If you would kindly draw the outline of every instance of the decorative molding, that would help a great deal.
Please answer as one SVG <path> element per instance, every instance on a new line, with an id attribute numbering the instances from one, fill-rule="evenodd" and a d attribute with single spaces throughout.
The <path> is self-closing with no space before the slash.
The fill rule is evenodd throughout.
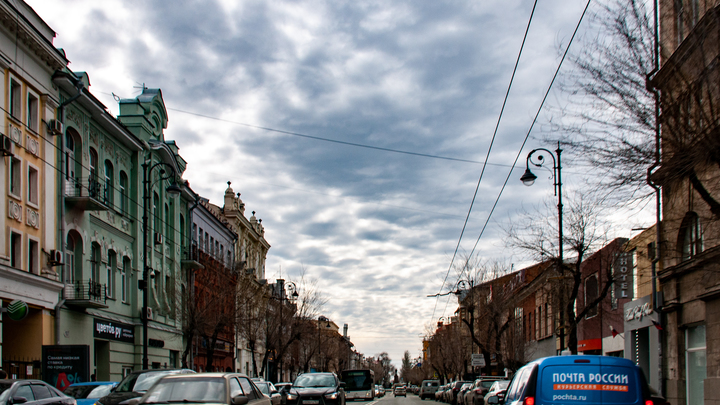
<path id="1" fill-rule="evenodd" d="M 26 208 L 26 224 L 35 228 L 35 229 L 39 229 L 40 227 L 40 216 L 39 212 L 34 210 L 30 208 Z"/>
<path id="2" fill-rule="evenodd" d="M 8 211 L 8 217 L 17 221 L 18 222 L 22 223 L 22 205 L 21 205 L 17 203 L 13 200 L 9 200 Z"/>
<path id="3" fill-rule="evenodd" d="M 13 123 L 8 122 L 8 135 L 11 140 L 19 146 L 22 146 L 22 131 L 18 126 L 11 124 Z"/>
<path id="4" fill-rule="evenodd" d="M 26 150 L 31 154 L 37 157 L 41 156 L 40 155 L 40 146 L 38 141 L 29 135 L 27 135 L 26 138 Z"/>
<path id="5" fill-rule="evenodd" d="M 98 134 L 95 130 L 91 129 L 89 132 L 89 137 L 90 143 L 91 143 L 97 146 L 98 144 Z"/>
<path id="6" fill-rule="evenodd" d="M 74 109 L 70 109 L 70 110 L 66 112 L 66 116 L 65 119 L 71 121 L 76 124 L 76 126 L 82 130 L 83 126 L 83 118 L 81 114 L 75 110 Z"/>
<path id="7" fill-rule="evenodd" d="M 120 224 L 122 229 L 126 232 L 130 232 L 130 226 L 129 222 L 124 219 L 121 219 L 121 224 Z"/>

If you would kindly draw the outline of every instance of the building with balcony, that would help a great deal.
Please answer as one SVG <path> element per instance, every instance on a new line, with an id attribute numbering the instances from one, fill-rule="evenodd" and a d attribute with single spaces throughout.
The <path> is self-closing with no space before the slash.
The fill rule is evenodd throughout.
<path id="1" fill-rule="evenodd" d="M 53 72 L 66 66 L 68 62 L 64 54 L 53 46 L 55 32 L 23 1 L 1 1 L 0 6 L 0 90 L 3 94 L 0 99 L 0 199 L 0 303 L 4 310 L 11 308 L 11 313 L 0 313 L 0 355 L 3 369 L 9 373 L 11 378 L 39 378 L 42 346 L 55 343 L 53 314 L 59 302 L 59 294 L 63 287 L 56 272 L 61 244 L 57 237 L 56 203 L 58 166 L 56 150 L 61 144 L 55 113 L 60 101 L 60 96 L 51 79 Z"/>

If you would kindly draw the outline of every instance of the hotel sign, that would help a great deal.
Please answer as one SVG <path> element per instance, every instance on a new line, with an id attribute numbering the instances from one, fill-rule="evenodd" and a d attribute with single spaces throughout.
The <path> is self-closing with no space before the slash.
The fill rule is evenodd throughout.
<path id="1" fill-rule="evenodd" d="M 614 295 L 616 299 L 632 299 L 633 297 L 634 284 L 633 271 L 633 257 L 631 252 L 624 252 L 617 255 L 614 266 L 613 265 L 614 270 L 613 274 L 615 279 L 614 284 L 615 293 Z"/>

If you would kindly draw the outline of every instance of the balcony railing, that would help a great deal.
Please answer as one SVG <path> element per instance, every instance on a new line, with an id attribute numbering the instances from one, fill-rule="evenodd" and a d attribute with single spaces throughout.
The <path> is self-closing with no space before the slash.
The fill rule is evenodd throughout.
<path id="1" fill-rule="evenodd" d="M 71 178 L 66 180 L 65 195 L 66 202 L 80 208 L 87 210 L 109 210 L 108 198 L 105 185 L 99 181 L 96 176 L 92 176 L 85 178 Z"/>
<path id="2" fill-rule="evenodd" d="M 91 279 L 87 281 L 77 281 L 71 284 L 68 284 L 65 289 L 65 299 L 67 304 L 77 306 L 88 308 L 107 308 L 107 285 L 96 282 Z"/>

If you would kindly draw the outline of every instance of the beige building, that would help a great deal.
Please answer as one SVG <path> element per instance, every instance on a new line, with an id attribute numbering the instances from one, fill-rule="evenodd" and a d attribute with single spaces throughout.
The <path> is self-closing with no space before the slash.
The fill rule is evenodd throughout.
<path id="1" fill-rule="evenodd" d="M 2 73 L 0 105 L 0 151 L 3 158 L 0 164 L 0 203 L 3 213 L 0 217 L 0 302 L 5 309 L 14 301 L 26 303 L 29 310 L 26 318 L 19 321 L 12 320 L 9 313 L 2 314 L 2 328 L 0 352 L 3 367 L 13 378 L 39 377 L 40 370 L 35 361 L 40 361 L 42 345 L 54 344 L 53 314 L 62 287 L 54 267 L 53 255 L 58 252 L 56 191 L 57 165 L 57 151 L 61 144 L 60 131 L 54 113 L 60 102 L 57 88 L 52 85 L 52 73 L 68 64 L 64 54 L 53 46 L 54 33 L 26 3 L 21 2 L 0 2 L 0 69 Z"/>

